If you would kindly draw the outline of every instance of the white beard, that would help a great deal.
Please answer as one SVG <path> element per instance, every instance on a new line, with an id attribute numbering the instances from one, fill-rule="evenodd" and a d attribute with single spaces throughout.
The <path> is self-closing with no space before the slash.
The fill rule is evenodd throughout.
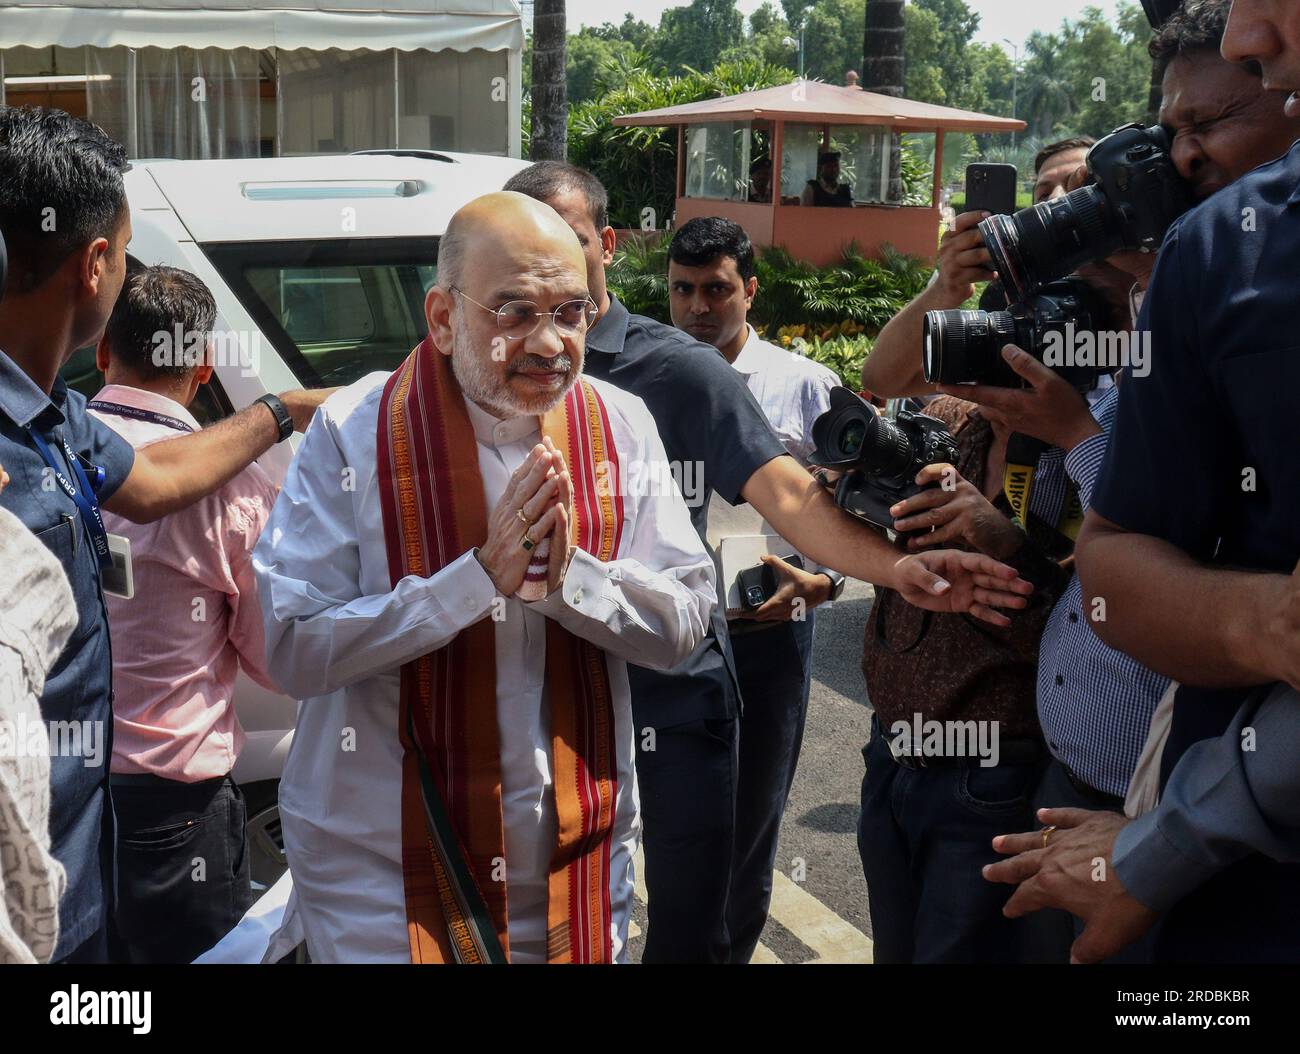
<path id="1" fill-rule="evenodd" d="M 454 339 L 451 363 L 453 374 L 465 395 L 477 404 L 503 420 L 521 416 L 542 416 L 561 402 L 577 380 L 579 371 L 574 369 L 564 389 L 554 393 L 542 393 L 532 399 L 523 399 L 514 394 L 507 381 L 498 380 L 491 359 L 481 355 L 473 348 L 473 341 L 463 316 L 458 312 L 454 325 Z"/>

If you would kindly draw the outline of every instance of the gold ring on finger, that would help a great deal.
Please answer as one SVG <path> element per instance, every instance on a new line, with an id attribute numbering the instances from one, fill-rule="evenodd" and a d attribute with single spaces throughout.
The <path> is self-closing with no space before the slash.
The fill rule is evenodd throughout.
<path id="1" fill-rule="evenodd" d="M 530 551 L 534 549 L 537 543 L 531 538 L 528 531 L 526 530 L 521 540 L 521 546 L 526 551 Z"/>
<path id="2" fill-rule="evenodd" d="M 1050 835 L 1057 830 L 1057 825 L 1050 825 L 1042 829 L 1042 841 L 1044 850 L 1048 847 Z"/>
<path id="3" fill-rule="evenodd" d="M 535 522 L 534 520 L 530 520 L 524 513 L 522 508 L 516 510 L 516 517 L 524 524 L 526 529 L 531 527 Z"/>

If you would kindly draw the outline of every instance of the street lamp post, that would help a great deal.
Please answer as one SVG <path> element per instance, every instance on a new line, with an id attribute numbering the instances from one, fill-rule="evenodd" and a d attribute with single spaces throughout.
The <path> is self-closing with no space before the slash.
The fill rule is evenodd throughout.
<path id="1" fill-rule="evenodd" d="M 782 39 L 783 46 L 796 48 L 798 53 L 798 76 L 802 80 L 804 76 L 804 42 L 803 38 L 804 30 L 801 24 L 798 41 L 788 35 Z"/>

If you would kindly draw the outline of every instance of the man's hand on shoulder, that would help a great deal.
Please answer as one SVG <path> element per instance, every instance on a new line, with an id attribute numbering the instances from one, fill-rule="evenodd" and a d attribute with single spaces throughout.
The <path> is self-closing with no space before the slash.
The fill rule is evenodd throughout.
<path id="1" fill-rule="evenodd" d="M 340 389 L 339 387 L 313 389 L 298 389 L 281 393 L 278 397 L 293 418 L 295 432 L 305 432 L 319 406 Z"/>
<path id="2" fill-rule="evenodd" d="M 985 555 L 953 550 L 936 550 L 903 556 L 893 567 L 893 581 L 886 583 L 914 606 L 938 612 L 965 613 L 999 627 L 1010 626 L 1010 619 L 995 609 L 1023 610 L 1033 589 L 1032 584 L 1020 578 L 1016 570 Z"/>

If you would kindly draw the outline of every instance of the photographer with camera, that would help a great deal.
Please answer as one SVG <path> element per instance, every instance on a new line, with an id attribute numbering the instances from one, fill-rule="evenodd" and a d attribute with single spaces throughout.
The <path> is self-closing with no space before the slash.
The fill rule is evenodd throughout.
<path id="1" fill-rule="evenodd" d="M 863 387 L 874 395 L 887 398 L 932 394 L 936 389 L 924 379 L 922 368 L 923 321 L 928 311 L 958 309 L 975 295 L 977 285 L 994 279 L 991 258 L 976 227 L 990 214 L 976 211 L 961 213 L 941 240 L 936 270 L 927 288 L 884 326 L 862 368 Z M 1044 147 L 1035 158 L 1034 204 L 1064 196 L 1069 180 L 1084 163 L 1088 149 L 1096 142 L 1090 137 L 1071 137 Z M 995 283 L 985 290 L 980 306 L 988 310 L 1006 307 L 1006 298 Z"/>
<path id="2" fill-rule="evenodd" d="M 1029 799 L 1046 758 L 1034 713 L 1034 669 L 1043 622 L 1066 577 L 1056 558 L 1061 555 L 1057 533 L 1035 514 L 1025 533 L 1013 521 L 1001 488 L 1006 432 L 983 417 L 974 405 L 941 395 L 927 406 L 926 415 L 900 414 L 900 430 L 912 436 L 909 464 L 897 466 L 897 480 L 915 481 L 909 495 L 884 508 L 902 549 L 914 552 L 943 544 L 979 551 L 1011 564 L 1036 588 L 1030 606 L 1007 628 L 982 627 L 961 615 L 925 613 L 902 602 L 892 590 L 879 588 L 865 635 L 862 667 L 873 712 L 862 791 L 858 843 L 868 889 L 877 962 L 1020 962 L 1030 954 L 1030 932 L 1023 922 L 1002 917 L 1003 894 L 990 895 L 979 868 L 995 859 L 989 841 L 1013 817 L 1031 820 Z M 950 732 L 973 728 L 984 749 L 954 747 Z M 869 435 L 859 444 L 875 458 L 901 445 L 896 439 L 878 443 Z M 945 731 L 940 747 L 916 733 L 937 725 Z"/>
<path id="3" fill-rule="evenodd" d="M 1073 955 L 1092 962 L 1131 942 L 1166 912 L 1154 943 L 1159 961 L 1294 961 L 1300 948 L 1292 918 L 1300 857 L 1295 754 L 1300 645 L 1299 550 L 1294 398 L 1300 361 L 1288 335 L 1294 330 L 1295 276 L 1300 270 L 1300 149 L 1299 145 L 1226 188 L 1180 221 L 1165 241 L 1142 314 L 1153 340 L 1151 376 L 1126 380 L 1120 394 L 1114 441 L 1103 464 L 1078 552 L 1084 595 L 1107 612 L 1094 626 L 1099 635 L 1178 681 L 1167 739 L 1161 748 L 1161 804 L 1130 823 L 1114 815 L 1067 810 L 1043 817 L 1064 829 L 1038 847 L 1030 834 L 1001 838 L 1001 851 L 1019 855 L 990 870 L 990 879 L 1023 883 L 1013 899 L 1017 914 L 1047 906 L 1068 908 L 1088 921 Z M 1300 7 L 1271 0 L 1236 0 L 1223 35 L 1222 54 L 1230 63 L 1252 63 L 1262 73 L 1261 90 L 1271 93 L 1274 134 L 1295 136 L 1300 113 Z M 1086 859 L 1106 861 L 1110 882 L 1090 881 Z"/>
<path id="4" fill-rule="evenodd" d="M 1050 617 L 1043 637 L 1038 678 L 1039 718 L 1053 757 L 1035 797 L 1036 806 L 1122 811 L 1131 789 L 1133 775 L 1142 755 L 1152 717 L 1170 680 L 1103 642 L 1093 632 L 1094 612 L 1085 602 L 1078 578 L 1074 576 Z M 1153 57 L 1166 59 L 1162 124 L 1173 133 L 1169 157 L 1196 197 L 1202 200 L 1284 151 L 1300 130 L 1300 123 L 1284 116 L 1282 96 L 1264 90 L 1257 71 L 1228 62 L 1218 53 L 1231 4 L 1226 0 L 1190 3 L 1163 26 L 1151 46 Z M 978 401 L 986 415 L 1065 452 L 1064 467 L 1087 509 L 1112 431 L 1119 401 L 1118 390 L 1109 389 L 1089 411 L 1075 389 L 1054 371 L 1019 348 L 1008 347 L 1003 356 L 1025 387 L 940 387 L 944 391 Z M 1061 920 L 1063 940 L 1077 936 L 1082 924 Z M 1147 953 L 1145 946 L 1132 948 L 1125 959 L 1140 959 Z"/>

